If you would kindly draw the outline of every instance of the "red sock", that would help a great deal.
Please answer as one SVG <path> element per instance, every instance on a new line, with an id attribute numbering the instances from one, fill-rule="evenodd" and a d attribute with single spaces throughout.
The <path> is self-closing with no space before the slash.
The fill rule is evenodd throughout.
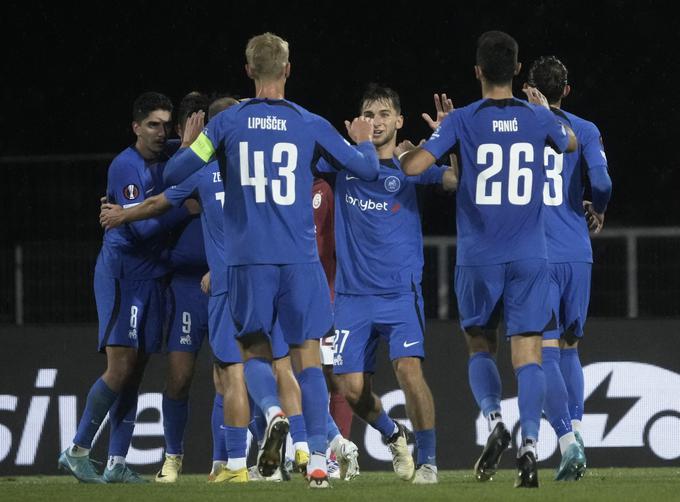
<path id="1" fill-rule="evenodd" d="M 348 438 L 350 437 L 351 427 L 353 416 L 353 412 L 350 406 L 344 397 L 338 392 L 332 392 L 330 398 L 330 413 L 337 425 L 343 437 Z"/>

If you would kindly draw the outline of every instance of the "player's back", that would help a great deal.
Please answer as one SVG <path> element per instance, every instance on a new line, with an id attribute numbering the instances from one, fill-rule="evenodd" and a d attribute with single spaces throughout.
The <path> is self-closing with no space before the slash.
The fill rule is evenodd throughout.
<path id="1" fill-rule="evenodd" d="M 587 223 L 584 217 L 583 201 L 585 188 L 584 179 L 590 167 L 607 164 L 598 128 L 594 124 L 575 115 L 558 109 L 552 111 L 569 124 L 578 140 L 578 149 L 572 153 L 558 154 L 547 147 L 544 160 L 547 174 L 547 179 L 544 191 L 545 219 L 549 261 L 554 263 L 575 262 L 592 262 L 592 251 Z"/>
<path id="2" fill-rule="evenodd" d="M 216 295 L 226 292 L 228 288 L 227 279 L 227 268 L 224 251 L 223 212 L 224 202 L 224 189 L 217 162 L 211 162 L 200 172 L 202 175 L 198 183 L 198 189 L 202 207 L 201 216 L 202 220 L 205 250 L 211 276 L 211 295 Z"/>
<path id="3" fill-rule="evenodd" d="M 313 183 L 312 166 L 321 154 L 316 138 L 319 125 L 323 119 L 286 100 L 250 99 L 217 115 L 208 126 L 208 135 L 217 140 L 216 155 L 225 179 L 224 227 L 225 239 L 225 253 L 228 265 L 307 263 L 318 261 L 310 194 Z"/>
<path id="4" fill-rule="evenodd" d="M 498 100 L 482 99 L 452 114 L 452 119 L 456 124 L 461 157 L 461 178 L 457 197 L 458 265 L 483 265 L 504 263 L 531 258 L 546 258 L 542 195 L 545 178 L 543 154 L 551 126 L 554 135 L 556 121 L 548 110 L 515 98 Z"/>

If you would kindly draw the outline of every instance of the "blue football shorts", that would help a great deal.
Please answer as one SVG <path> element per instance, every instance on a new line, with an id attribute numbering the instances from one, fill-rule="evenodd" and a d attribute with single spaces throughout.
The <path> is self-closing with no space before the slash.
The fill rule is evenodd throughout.
<path id="1" fill-rule="evenodd" d="M 592 263 L 582 262 L 571 262 L 569 263 L 555 263 L 549 264 L 550 274 L 550 303 L 553 310 L 557 315 L 557 329 L 544 332 L 544 339 L 558 339 L 566 334 L 580 339 L 583 335 L 589 305 L 590 295 Z"/>
<path id="2" fill-rule="evenodd" d="M 107 346 L 122 346 L 135 348 L 148 354 L 160 352 L 162 347 L 165 306 L 164 296 L 165 288 L 163 279 L 134 280 L 114 278 L 101 271 L 97 264 L 94 277 L 94 291 L 99 323 L 98 338 L 98 350 L 104 353 Z"/>
<path id="3" fill-rule="evenodd" d="M 167 290 L 167 322 L 166 347 L 168 352 L 198 352 L 208 331 L 208 297 L 200 288 L 201 275 L 186 275 L 174 274 Z"/>
<path id="4" fill-rule="evenodd" d="M 455 275 L 455 288 L 459 310 L 461 327 L 465 330 L 472 327 L 479 327 L 485 329 L 496 329 L 501 313 L 505 323 L 507 336 L 528 333 L 544 333 L 554 322 L 549 300 L 549 273 L 547 259 L 528 259 L 503 264 L 475 266 L 456 266 Z"/>
<path id="5" fill-rule="evenodd" d="M 242 362 L 241 354 L 236 336 L 238 332 L 231 316 L 228 293 L 223 293 L 209 298 L 209 340 L 215 358 L 219 363 L 229 364 Z M 288 355 L 289 349 L 283 338 L 278 323 L 275 323 L 272 335 L 272 351 L 274 359 L 278 359 Z"/>
<path id="6" fill-rule="evenodd" d="M 326 335 L 333 323 L 329 289 L 321 264 L 315 263 L 276 265 L 244 265 L 231 267 L 229 293 L 232 316 L 240 337 L 259 332 L 271 337 L 277 321 L 287 345 L 300 345 L 310 339 L 319 339 Z"/>
<path id="7" fill-rule="evenodd" d="M 394 360 L 405 357 L 413 357 L 424 358 L 424 312 L 421 288 L 415 285 L 410 293 L 395 293 L 380 295 L 352 295 L 336 293 L 335 302 L 335 335 L 333 355 L 334 373 L 339 374 L 361 372 L 375 373 L 376 349 L 381 338 L 388 343 L 390 360 Z"/>

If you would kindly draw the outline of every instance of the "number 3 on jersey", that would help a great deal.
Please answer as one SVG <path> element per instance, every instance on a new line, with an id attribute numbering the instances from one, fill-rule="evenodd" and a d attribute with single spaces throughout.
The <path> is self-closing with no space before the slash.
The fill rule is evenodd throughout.
<path id="1" fill-rule="evenodd" d="M 273 148 L 271 162 L 279 165 L 278 172 L 279 179 L 271 179 L 271 192 L 273 201 L 280 205 L 292 205 L 295 201 L 295 176 L 294 172 L 297 166 L 298 151 L 295 144 L 283 142 L 275 144 Z M 255 186 L 255 203 L 266 203 L 266 187 L 269 181 L 265 175 L 265 151 L 253 151 L 253 172 L 254 176 L 250 177 L 250 156 L 247 142 L 240 142 L 239 147 L 241 186 Z M 281 165 L 284 160 L 285 153 L 285 165 Z"/>

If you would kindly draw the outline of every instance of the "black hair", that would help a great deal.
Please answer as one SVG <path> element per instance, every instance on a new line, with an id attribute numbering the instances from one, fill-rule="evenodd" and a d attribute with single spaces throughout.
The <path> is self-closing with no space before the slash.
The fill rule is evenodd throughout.
<path id="1" fill-rule="evenodd" d="M 386 86 L 375 83 L 370 83 L 367 87 L 362 96 L 360 103 L 360 114 L 364 105 L 364 104 L 379 101 L 384 101 L 389 103 L 393 106 L 399 116 L 401 113 L 401 107 L 400 98 L 397 92 Z"/>
<path id="2" fill-rule="evenodd" d="M 188 118 L 192 114 L 202 110 L 207 114 L 209 102 L 208 96 L 196 91 L 192 91 L 183 97 L 178 107 L 177 122 L 183 129 Z"/>
<path id="3" fill-rule="evenodd" d="M 518 50 L 518 45 L 514 38 L 506 33 L 499 31 L 487 31 L 480 36 L 477 42 L 476 59 L 476 63 L 480 68 L 486 80 L 493 84 L 505 84 L 511 82 L 515 74 L 517 64 Z"/>
<path id="4" fill-rule="evenodd" d="M 142 122 L 149 114 L 155 110 L 164 110 L 172 112 L 173 108 L 172 103 L 168 97 L 159 93 L 150 91 L 140 95 L 134 100 L 132 113 L 133 121 L 138 122 Z"/>
<path id="5" fill-rule="evenodd" d="M 568 82 L 568 71 L 565 65 L 555 56 L 543 56 L 533 62 L 529 70 L 527 78 L 528 84 L 538 89 L 541 93 L 545 95 L 549 103 L 556 103 L 563 97 L 564 89 Z"/>

